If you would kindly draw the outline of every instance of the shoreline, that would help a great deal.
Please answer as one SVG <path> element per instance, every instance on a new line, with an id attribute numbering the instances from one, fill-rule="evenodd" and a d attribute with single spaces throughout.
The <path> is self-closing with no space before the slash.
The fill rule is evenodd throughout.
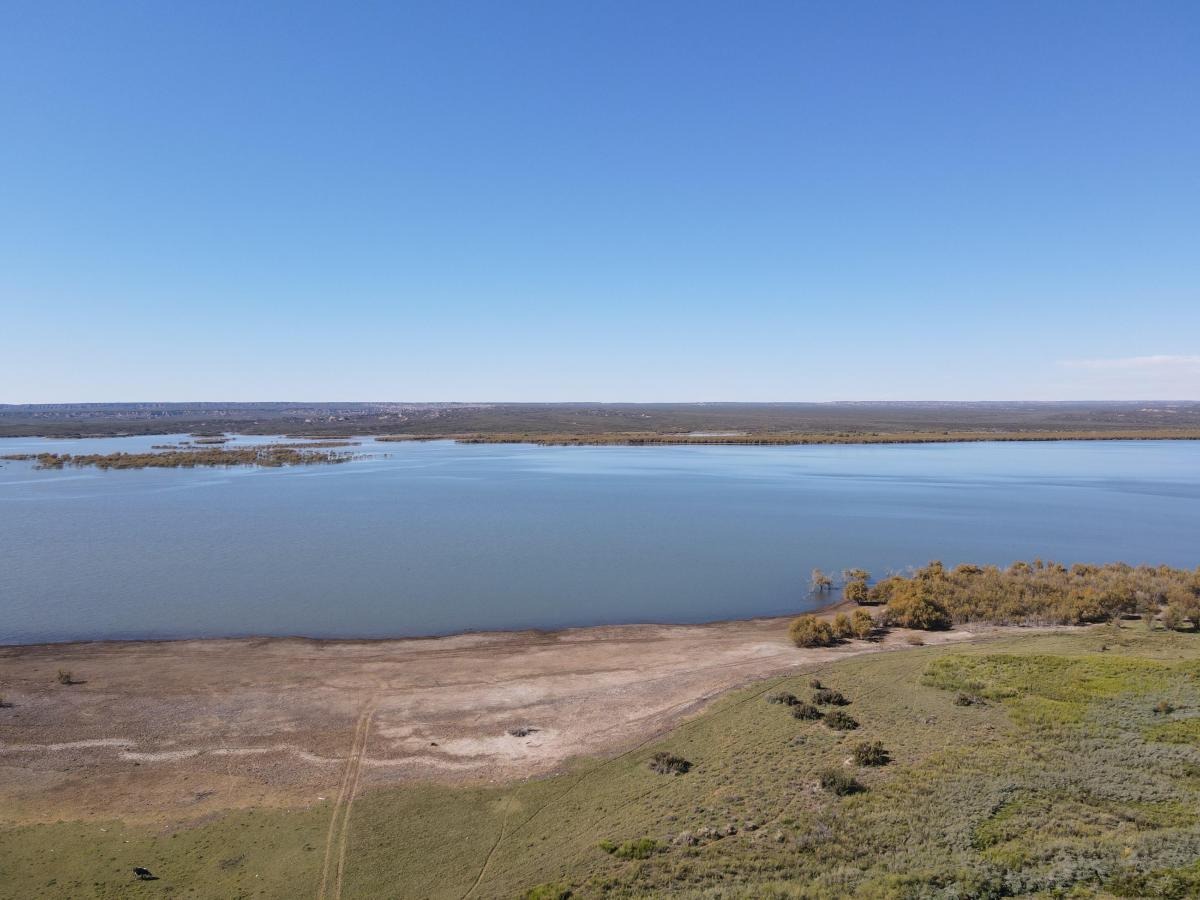
<path id="1" fill-rule="evenodd" d="M 910 650 L 905 630 L 829 648 L 797 649 L 787 637 L 787 616 L 691 625 L 590 626 L 556 631 L 480 632 L 433 638 L 351 641 L 274 638 L 10 645 L 0 648 L 0 684 L 3 688 L 0 805 L 11 822 L 128 817 L 160 822 L 253 806 L 308 807 L 335 792 L 351 738 L 360 723 L 370 730 L 370 751 L 362 759 L 363 789 L 408 783 L 491 784 L 552 774 L 579 757 L 607 757 L 664 734 L 733 689 L 771 677 L 810 671 L 858 654 Z M 1054 629 L 985 627 L 920 633 L 924 645 L 977 642 L 995 635 L 1041 632 Z M 54 673 L 68 670 L 76 681 L 60 685 Z M 139 797 L 135 810 L 124 798 Z"/>
<path id="2" fill-rule="evenodd" d="M 523 635 L 549 637 L 595 629 L 682 628 L 703 628 L 727 625 L 776 623 L 785 630 L 789 622 L 798 616 L 810 614 L 824 617 L 859 607 L 858 603 L 838 598 L 823 605 L 786 614 L 731 617 L 697 622 L 644 621 L 571 625 L 559 627 L 532 627 L 469 629 L 441 633 L 410 635 L 400 634 L 381 637 L 324 637 L 299 634 L 265 634 L 261 633 L 171 637 L 69 639 L 60 641 L 44 640 L 14 643 L 0 641 L 0 655 L 9 650 L 24 648 L 65 648 L 95 646 L 166 644 L 227 641 L 278 642 L 296 641 L 327 645 L 351 645 L 355 646 L 414 641 L 434 641 L 462 637 L 499 637 Z"/>

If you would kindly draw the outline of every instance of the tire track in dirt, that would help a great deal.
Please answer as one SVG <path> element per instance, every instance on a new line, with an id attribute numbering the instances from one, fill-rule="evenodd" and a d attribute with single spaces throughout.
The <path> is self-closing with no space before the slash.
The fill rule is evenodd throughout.
<path id="1" fill-rule="evenodd" d="M 490 849 L 473 884 L 463 896 L 462 900 L 467 900 L 479 887 L 483 880 L 489 865 L 496 851 L 505 838 L 513 796 L 511 793 L 504 801 L 504 812 L 499 833 L 496 840 Z"/>
<path id="2" fill-rule="evenodd" d="M 336 900 L 340 895 L 345 852 L 346 832 L 354 792 L 357 788 L 371 718 L 374 712 L 374 703 L 372 699 L 364 707 L 357 720 L 341 783 L 331 816 L 326 841 L 321 881 L 317 896 L 319 900 Z M 333 889 L 330 893 L 330 874 L 334 874 Z M 334 862 L 335 846 L 338 850 L 336 868 Z"/>
<path id="3" fill-rule="evenodd" d="M 361 764 L 366 755 L 371 723 L 377 704 L 372 698 L 363 713 L 363 728 L 359 753 L 355 756 L 353 776 L 346 798 L 343 815 L 343 821 L 340 831 L 338 857 L 333 895 L 333 900 L 340 900 L 343 886 L 350 824 L 353 804 L 358 791 L 361 774 Z"/>

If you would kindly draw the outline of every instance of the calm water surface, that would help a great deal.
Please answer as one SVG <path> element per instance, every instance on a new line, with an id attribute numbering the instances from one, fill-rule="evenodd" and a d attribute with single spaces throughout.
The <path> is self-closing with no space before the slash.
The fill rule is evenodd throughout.
<path id="1" fill-rule="evenodd" d="M 367 440 L 357 449 L 367 457 L 337 466 L 265 469 L 98 471 L 38 471 L 28 462 L 0 462 L 0 642 L 109 638 L 277 634 L 344 637 L 418 635 L 458 631 L 644 621 L 690 622 L 797 611 L 813 604 L 806 587 L 810 569 L 862 566 L 879 575 L 933 559 L 1001 564 L 1035 555 L 1065 561 L 1128 561 L 1193 566 L 1200 562 L 1200 442 L 1094 442 L 778 447 L 551 448 L 444 443 L 378 444 Z M 0 439 L 0 453 L 138 451 L 182 436 L 86 440 Z"/>

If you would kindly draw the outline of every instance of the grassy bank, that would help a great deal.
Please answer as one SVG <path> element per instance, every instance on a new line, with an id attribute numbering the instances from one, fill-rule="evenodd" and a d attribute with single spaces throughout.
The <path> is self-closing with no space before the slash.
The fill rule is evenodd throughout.
<path id="1" fill-rule="evenodd" d="M 608 760 L 580 759 L 555 776 L 505 786 L 465 787 L 422 785 L 365 791 L 353 806 L 343 897 L 519 897 L 540 886 L 540 896 L 615 897 L 817 897 L 1196 896 L 1200 878 L 1200 638 L 1132 621 L 1067 632 L 1003 637 L 970 645 L 918 648 L 846 659 L 735 692 L 665 737 Z M 0 894 L 13 897 L 131 896 L 130 865 L 149 865 L 163 880 L 135 885 L 139 896 L 246 897 L 298 896 L 315 893 L 329 805 L 323 802 L 306 811 L 249 811 L 166 830 L 101 823 L 34 826 L 0 831 Z M 661 751 L 691 763 L 684 774 L 657 774 L 648 763 Z M 818 703 L 813 678 L 850 702 Z M 811 703 L 822 716 L 804 719 L 792 712 Z M 834 712 L 854 720 L 856 729 L 836 728 Z M 797 705 L 767 701 L 779 693 L 795 695 Z M 855 749 L 878 742 L 885 755 Z"/>

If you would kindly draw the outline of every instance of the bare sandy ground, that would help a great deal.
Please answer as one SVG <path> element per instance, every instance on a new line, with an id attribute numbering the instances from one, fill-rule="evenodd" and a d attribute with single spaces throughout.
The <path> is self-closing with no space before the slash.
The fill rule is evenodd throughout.
<path id="1" fill-rule="evenodd" d="M 303 806 L 335 795 L 353 750 L 356 777 L 364 788 L 416 779 L 485 783 L 552 772 L 573 756 L 613 753 L 652 739 L 730 688 L 773 674 L 811 668 L 845 656 L 908 646 L 902 631 L 879 643 L 853 642 L 829 650 L 800 650 L 787 641 L 787 619 L 762 619 L 697 626 L 638 625 L 574 629 L 557 632 L 493 633 L 418 640 L 356 641 L 261 639 L 97 643 L 0 647 L 0 803 L 0 822 L 119 817 L 132 820 L 187 821 L 221 809 L 249 806 Z M 967 640 L 979 635 L 962 631 L 923 636 L 930 643 Z M 70 669 L 78 683 L 63 686 L 55 680 L 58 669 Z M 522 737 L 509 731 L 534 728 Z"/>

